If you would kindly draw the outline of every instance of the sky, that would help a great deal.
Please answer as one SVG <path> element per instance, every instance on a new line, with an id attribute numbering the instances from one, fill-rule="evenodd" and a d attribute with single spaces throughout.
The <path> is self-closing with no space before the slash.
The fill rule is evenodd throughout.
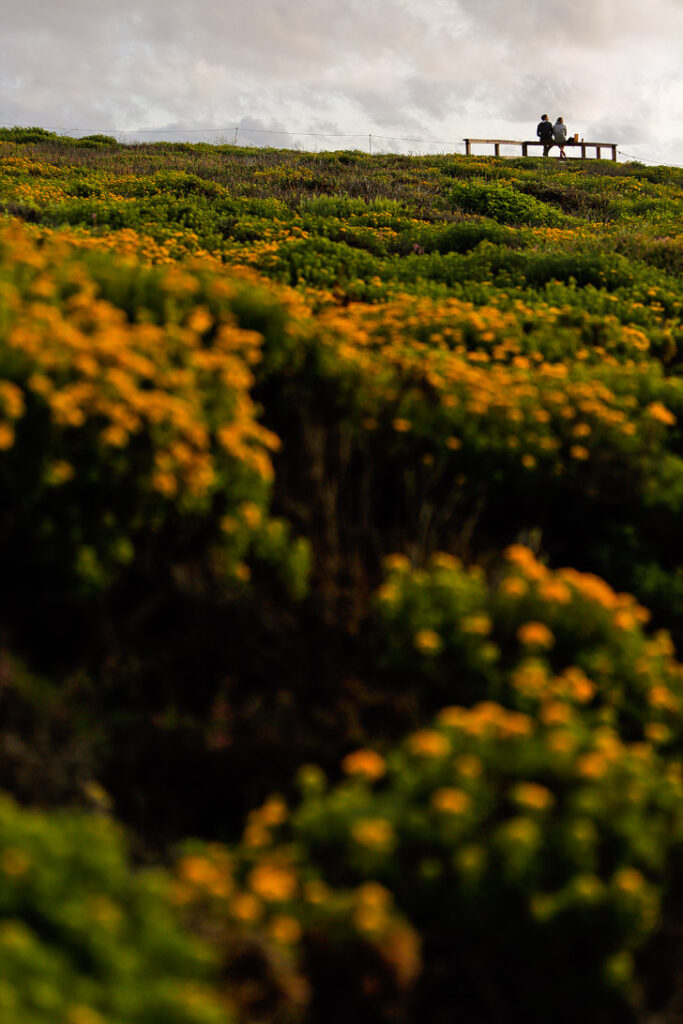
<path id="1" fill-rule="evenodd" d="M 616 142 L 623 154 L 658 163 L 683 164 L 683 0 L 343 0 L 116 0 L 2 0 L 0 43 L 0 123 L 36 125 L 75 135 L 104 131 L 128 141 L 165 138 L 323 149 L 352 148 L 408 152 L 463 152 L 463 137 L 532 139 L 541 113 L 563 117 L 570 131 L 590 141 Z"/>

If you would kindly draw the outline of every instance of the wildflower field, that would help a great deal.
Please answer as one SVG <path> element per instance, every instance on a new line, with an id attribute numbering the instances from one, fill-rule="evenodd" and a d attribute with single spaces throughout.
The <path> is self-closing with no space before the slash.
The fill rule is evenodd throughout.
<path id="1" fill-rule="evenodd" d="M 683 169 L 599 161 L 316 153 L 186 144 L 124 146 L 106 136 L 64 140 L 36 128 L 0 130 L 0 1019 L 11 1024 L 348 1024 L 674 1024 L 683 1005 Z"/>

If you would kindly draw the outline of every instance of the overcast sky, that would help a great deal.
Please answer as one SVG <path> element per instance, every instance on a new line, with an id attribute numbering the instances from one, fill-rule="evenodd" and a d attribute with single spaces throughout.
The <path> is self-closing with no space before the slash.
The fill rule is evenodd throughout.
<path id="1" fill-rule="evenodd" d="M 0 122 L 43 126 L 66 131 L 165 129 L 156 136 L 130 135 L 127 140 L 143 137 L 234 140 L 245 142 L 313 148 L 367 148 L 371 132 L 374 148 L 425 152 L 451 149 L 465 137 L 533 138 L 540 113 L 564 116 L 570 130 L 589 140 L 617 142 L 625 153 L 683 165 L 683 0 L 343 0 L 74 0 L 2 0 L 0 7 Z M 447 145 L 390 142 L 378 136 L 444 141 Z M 302 132 L 330 133 L 328 137 L 304 136 Z M 284 134 L 257 134 L 259 127 Z"/>

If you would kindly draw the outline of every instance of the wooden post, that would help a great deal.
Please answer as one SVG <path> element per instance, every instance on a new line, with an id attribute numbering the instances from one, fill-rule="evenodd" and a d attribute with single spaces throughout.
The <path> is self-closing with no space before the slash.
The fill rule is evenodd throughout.
<path id="1" fill-rule="evenodd" d="M 524 157 L 528 156 L 528 145 L 526 142 L 522 142 L 522 154 Z"/>
<path id="2" fill-rule="evenodd" d="M 586 158 L 586 146 L 582 142 L 581 147 L 581 158 L 585 160 Z"/>
<path id="3" fill-rule="evenodd" d="M 618 146 L 614 145 L 610 148 L 612 148 L 612 159 L 615 163 L 617 160 L 617 147 Z"/>
<path id="4" fill-rule="evenodd" d="M 465 143 L 466 155 L 471 155 L 471 144 L 469 139 L 464 139 Z"/>
<path id="5" fill-rule="evenodd" d="M 500 157 L 500 144 L 498 143 L 494 143 L 494 153 L 496 157 Z"/>
<path id="6" fill-rule="evenodd" d="M 600 146 L 596 146 L 596 157 L 597 159 L 601 159 L 601 148 Z"/>

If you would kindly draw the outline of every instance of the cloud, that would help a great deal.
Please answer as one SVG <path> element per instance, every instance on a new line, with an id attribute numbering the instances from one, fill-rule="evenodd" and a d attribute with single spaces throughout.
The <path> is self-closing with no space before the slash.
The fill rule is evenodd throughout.
<path id="1" fill-rule="evenodd" d="M 614 140 L 668 147 L 683 135 L 683 85 L 678 71 L 683 53 L 683 5 L 680 0 L 566 0 L 423 0 L 419 5 L 405 0 L 250 0 L 249 4 L 233 0 L 136 0 L 4 0 L 0 79 L 7 121 L 92 129 L 171 127 L 228 129 L 238 125 L 289 130 L 289 140 L 323 122 L 328 131 L 449 138 L 491 133 L 496 125 L 508 137 L 527 135 L 542 110 L 562 115 L 585 136 L 594 131 L 620 133 Z"/>

